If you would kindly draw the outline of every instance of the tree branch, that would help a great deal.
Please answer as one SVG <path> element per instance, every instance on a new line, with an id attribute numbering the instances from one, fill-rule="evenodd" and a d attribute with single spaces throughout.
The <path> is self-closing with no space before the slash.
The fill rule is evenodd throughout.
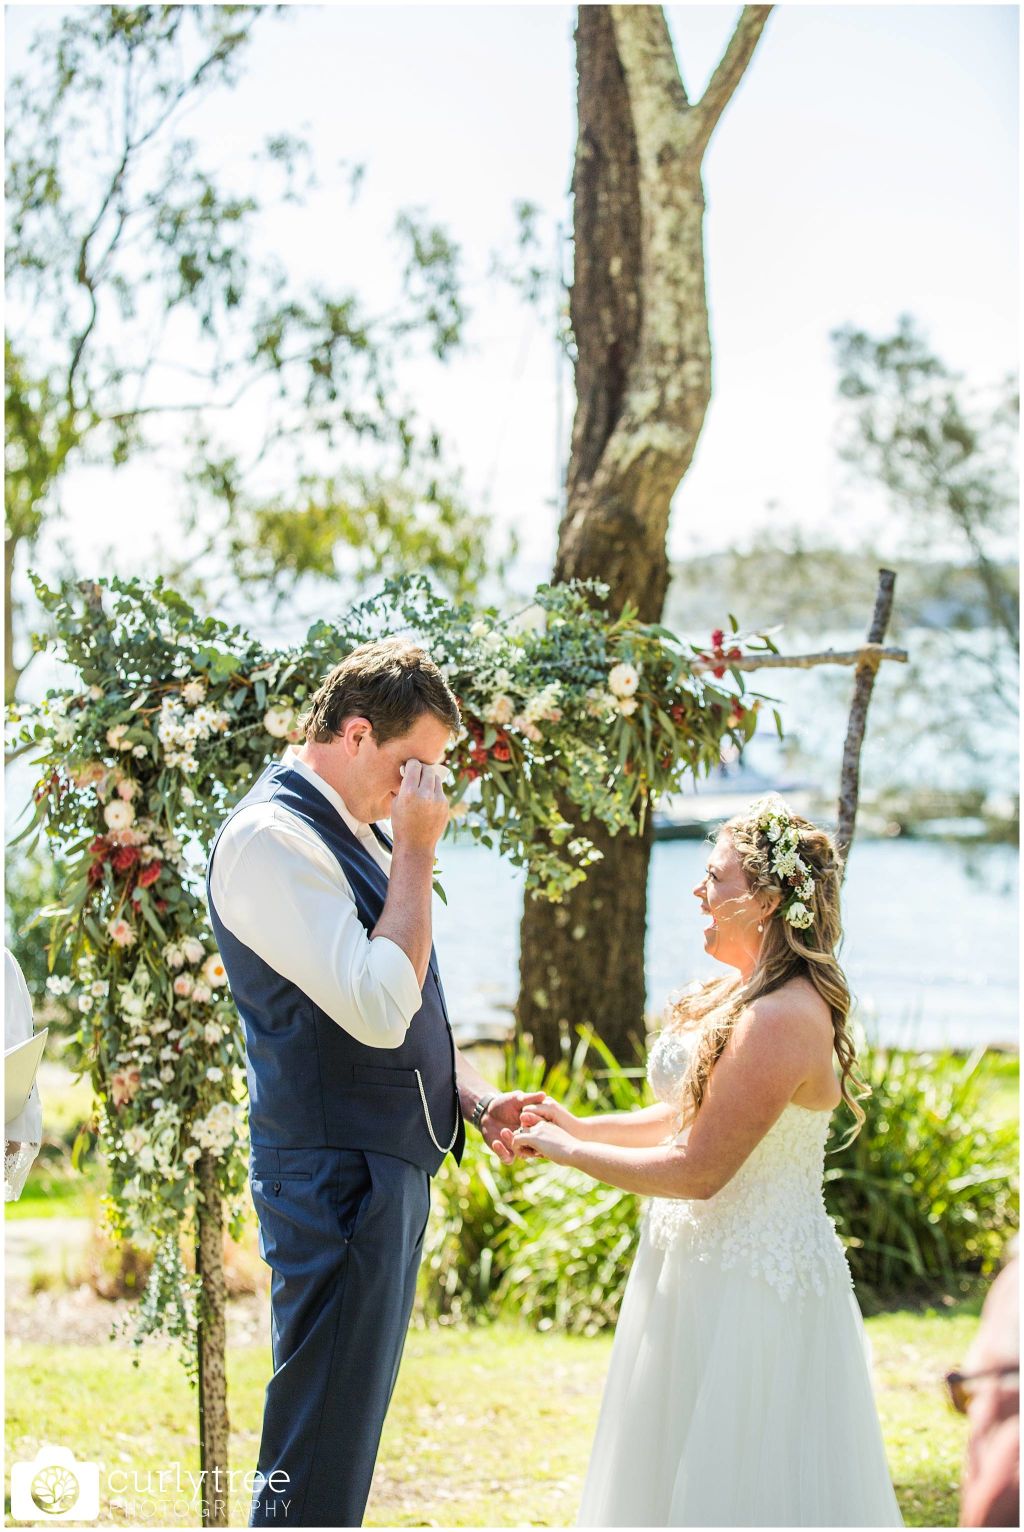
<path id="1" fill-rule="evenodd" d="M 877 671 L 877 660 L 872 659 L 858 665 L 841 770 L 836 843 L 842 860 L 844 877 L 855 826 L 859 792 L 860 757 L 866 725 L 867 713 Z M 887 628 L 892 611 L 896 574 L 892 571 L 881 568 L 874 612 L 868 637 L 869 647 L 878 651 Z"/>
<path id="2" fill-rule="evenodd" d="M 860 666 L 874 674 L 882 661 L 908 662 L 908 651 L 899 648 L 885 647 L 871 637 L 866 645 L 851 651 L 839 651 L 829 650 L 802 655 L 747 655 L 737 660 L 724 662 L 724 669 L 731 670 L 750 671 L 769 668 L 805 669 L 831 664 Z M 707 673 L 723 666 L 723 661 L 712 659 L 707 661 L 694 661 L 689 668 L 695 673 Z"/>
<path id="3" fill-rule="evenodd" d="M 700 100 L 691 110 L 691 127 L 698 154 L 702 156 L 722 114 L 735 92 L 746 70 L 773 6 L 769 5 L 745 5 L 729 43 Z"/>

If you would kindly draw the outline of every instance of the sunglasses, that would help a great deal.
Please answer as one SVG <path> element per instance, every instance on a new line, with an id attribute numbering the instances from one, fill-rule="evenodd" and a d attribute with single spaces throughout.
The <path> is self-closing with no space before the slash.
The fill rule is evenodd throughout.
<path id="1" fill-rule="evenodd" d="M 975 1385 L 982 1380 L 989 1379 L 1012 1380 L 1019 1388 L 1019 1364 L 984 1369 L 967 1375 L 954 1371 L 947 1374 L 944 1381 L 951 1405 L 958 1413 L 966 1414 L 968 1407 L 978 1391 Z"/>

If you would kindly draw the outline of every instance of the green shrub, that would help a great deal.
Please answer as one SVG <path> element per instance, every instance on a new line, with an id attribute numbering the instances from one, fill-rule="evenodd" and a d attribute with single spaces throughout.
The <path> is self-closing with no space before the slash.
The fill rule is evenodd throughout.
<path id="1" fill-rule="evenodd" d="M 873 1088 L 864 1129 L 851 1145 L 833 1152 L 850 1127 L 847 1114 L 838 1113 L 826 1165 L 826 1203 L 846 1244 L 855 1281 L 876 1292 L 953 1285 L 965 1275 L 991 1272 L 1017 1222 L 1017 1126 L 991 1110 L 991 1094 L 1006 1087 L 1006 1061 L 995 1055 L 917 1054 L 866 1049 L 861 1054 L 861 1071 Z M 521 1161 L 503 1168 L 471 1132 L 461 1168 L 448 1159 L 434 1183 L 434 1201 L 420 1280 L 420 1313 L 427 1319 L 445 1321 L 520 1316 L 538 1328 L 590 1334 L 615 1322 L 632 1260 L 641 1204 L 637 1198 L 545 1161 Z M 584 1032 L 574 1054 L 567 1053 L 549 1070 L 522 1044 L 505 1052 L 503 1088 L 547 1091 L 575 1111 L 628 1111 L 648 1104 L 642 1070 L 622 1068 L 596 1036 Z"/>
<path id="2" fill-rule="evenodd" d="M 1017 1167 L 1020 1135 L 1016 1121 L 1000 1121 L 991 1100 L 1004 1083 L 1005 1060 L 978 1048 L 969 1057 L 949 1051 L 926 1054 L 866 1048 L 860 1051 L 860 1070 L 873 1092 L 863 1104 L 867 1122 L 853 1143 L 830 1153 L 826 1161 L 826 1204 L 843 1238 L 855 1281 L 880 1293 L 920 1285 L 953 1285 L 966 1274 L 986 1275 L 994 1269 L 1019 1218 Z M 837 1114 L 830 1151 L 844 1138 L 851 1121 L 845 1112 Z"/>

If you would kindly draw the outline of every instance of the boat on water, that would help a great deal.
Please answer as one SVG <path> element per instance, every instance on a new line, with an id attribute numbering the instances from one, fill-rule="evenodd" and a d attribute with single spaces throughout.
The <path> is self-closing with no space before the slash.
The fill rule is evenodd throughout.
<path id="1" fill-rule="evenodd" d="M 657 840 L 702 839 L 753 800 L 771 792 L 780 794 L 794 813 L 812 818 L 822 795 L 816 784 L 750 765 L 749 760 L 738 758 L 724 761 L 711 775 L 694 782 L 681 792 L 661 797 L 653 813 L 653 836 Z"/>

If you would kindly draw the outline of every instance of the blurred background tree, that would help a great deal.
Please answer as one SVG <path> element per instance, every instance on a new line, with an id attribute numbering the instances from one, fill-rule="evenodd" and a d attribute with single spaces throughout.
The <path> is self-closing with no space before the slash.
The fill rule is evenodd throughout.
<path id="1" fill-rule="evenodd" d="M 161 571 L 190 594 L 260 589 L 281 602 L 304 577 L 334 579 L 343 565 L 352 578 L 426 568 L 458 595 L 472 591 L 488 562 L 486 523 L 467 509 L 437 429 L 419 417 L 395 382 L 398 363 L 416 353 L 446 361 L 460 343 L 463 322 L 458 247 L 418 209 L 401 211 L 392 226 L 401 294 L 388 313 L 371 313 L 351 290 L 321 286 L 297 292 L 273 252 L 272 226 L 318 184 L 308 145 L 290 133 L 271 134 L 227 184 L 210 159 L 218 146 L 185 128 L 212 96 L 233 90 L 256 26 L 287 26 L 284 8 L 251 6 L 77 7 L 36 35 L 29 67 L 11 84 L 7 101 L 6 595 L 6 699 L 12 701 L 29 658 L 23 631 L 27 615 L 18 579 L 28 558 L 60 559 L 59 518 L 68 470 L 90 463 L 122 465 L 145 454 L 179 464 L 184 443 L 188 458 L 178 565 Z M 363 168 L 342 163 L 336 174 L 338 204 L 356 195 Z"/>
<path id="2" fill-rule="evenodd" d="M 664 618 L 669 626 L 712 624 L 728 601 L 758 625 L 784 624 L 787 647 L 814 633 L 839 646 L 860 633 L 879 561 L 866 510 L 877 505 L 885 519 L 888 563 L 898 572 L 898 598 L 892 620 L 891 639 L 910 650 L 909 665 L 890 671 L 871 717 L 872 750 L 885 761 L 885 779 L 872 794 L 876 808 L 906 825 L 934 815 L 980 815 L 999 838 L 1014 838 L 1019 818 L 1016 761 L 1009 743 L 1016 729 L 1019 665 L 1019 571 L 1015 554 L 1018 393 L 1014 377 L 973 389 L 937 355 L 917 320 L 905 314 L 890 334 L 872 335 L 849 325 L 833 333 L 840 412 L 838 444 L 858 516 L 845 518 L 865 528 L 858 540 L 840 546 L 828 524 L 813 536 L 787 525 L 783 507 L 766 507 L 775 524 L 744 546 L 675 565 Z M 848 699 L 848 678 L 823 669 L 801 679 L 806 706 L 787 713 L 786 757 L 792 770 L 820 773 L 823 749 L 819 704 L 836 714 Z M 914 750 L 926 739 L 929 752 L 927 770 Z"/>

